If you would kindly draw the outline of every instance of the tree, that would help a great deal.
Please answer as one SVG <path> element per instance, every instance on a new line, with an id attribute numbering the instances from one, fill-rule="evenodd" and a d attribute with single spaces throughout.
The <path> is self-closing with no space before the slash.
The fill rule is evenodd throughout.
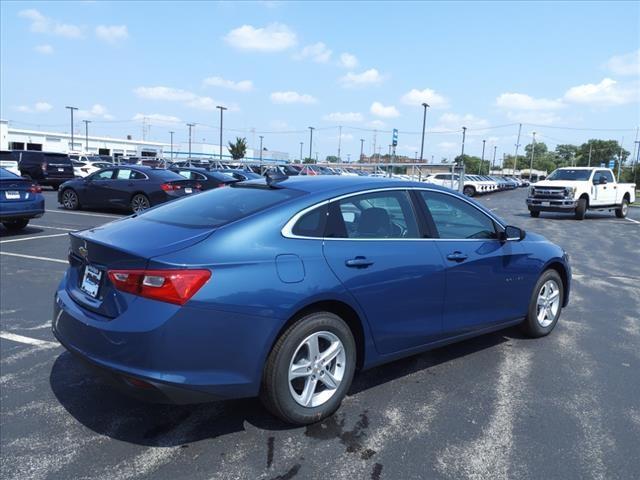
<path id="1" fill-rule="evenodd" d="M 578 149 L 576 159 L 576 166 L 585 166 L 589 165 L 589 153 L 591 149 L 591 166 L 599 166 L 602 164 L 608 165 L 610 160 L 614 160 L 615 164 L 614 168 L 617 168 L 620 157 L 621 148 L 617 140 L 607 140 L 591 139 L 587 142 L 582 144 Z M 630 153 L 622 148 L 622 160 L 623 164 Z"/>
<path id="2" fill-rule="evenodd" d="M 228 149 L 231 155 L 234 160 L 238 160 L 244 158 L 246 154 L 247 147 L 247 143 L 246 138 L 237 137 L 235 143 L 229 142 Z"/>
<path id="3" fill-rule="evenodd" d="M 578 147 L 574 145 L 570 144 L 560 144 L 555 147 L 555 152 L 558 157 L 557 167 L 572 165 L 573 158 L 577 155 L 578 151 Z"/>
<path id="4" fill-rule="evenodd" d="M 546 155 L 548 151 L 547 145 L 543 142 L 536 142 L 535 146 L 534 157 Z M 525 154 L 526 158 L 531 159 L 531 152 L 533 147 L 532 143 L 525 146 Z"/>
<path id="5" fill-rule="evenodd" d="M 305 164 L 311 164 L 315 163 L 315 159 L 314 159 L 310 157 L 305 157 L 307 158 L 304 158 L 302 163 Z"/>
<path id="6" fill-rule="evenodd" d="M 340 161 L 339 157 L 333 155 L 330 155 L 326 156 L 326 162 L 331 163 L 336 163 Z"/>

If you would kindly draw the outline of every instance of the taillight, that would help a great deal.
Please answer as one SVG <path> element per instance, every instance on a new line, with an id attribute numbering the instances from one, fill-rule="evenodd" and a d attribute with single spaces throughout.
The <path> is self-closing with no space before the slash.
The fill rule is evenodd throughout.
<path id="1" fill-rule="evenodd" d="M 41 185 L 33 184 L 30 187 L 29 192 L 32 193 L 41 193 L 42 191 Z"/>
<path id="2" fill-rule="evenodd" d="M 114 286 L 121 291 L 152 299 L 180 305 L 184 304 L 211 278 L 211 272 L 207 270 L 184 269 L 180 270 L 169 269 L 167 270 L 109 270 L 108 275 Z"/>
<path id="3" fill-rule="evenodd" d="M 164 183 L 160 185 L 160 188 L 164 191 L 172 191 L 174 190 L 174 186 L 172 184 Z"/>
<path id="4" fill-rule="evenodd" d="M 46 172 L 47 168 L 47 164 L 48 163 L 44 162 L 41 164 L 41 168 L 43 172 Z"/>

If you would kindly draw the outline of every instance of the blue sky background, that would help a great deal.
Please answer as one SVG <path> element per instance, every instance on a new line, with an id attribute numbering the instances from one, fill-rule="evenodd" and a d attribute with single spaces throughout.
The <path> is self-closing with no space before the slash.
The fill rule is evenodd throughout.
<path id="1" fill-rule="evenodd" d="M 342 157 L 358 158 L 361 137 L 365 139 L 365 154 L 372 152 L 374 131 L 384 154 L 388 149 L 392 127 L 400 130 L 398 153 L 412 155 L 419 150 L 423 100 L 434 106 L 428 111 L 425 159 L 452 157 L 460 152 L 461 126 L 470 128 L 466 152 L 479 155 L 483 138 L 489 151 L 513 153 L 519 122 L 524 122 L 522 144 L 529 142 L 532 130 L 552 148 L 558 143 L 581 143 L 590 138 L 623 138 L 626 149 L 632 150 L 640 115 L 639 101 L 640 45 L 640 2 L 465 2 L 461 3 L 311 2 L 1 2 L 1 117 L 18 127 L 69 131 L 67 104 L 81 108 L 78 120 L 89 118 L 93 135 L 142 137 L 143 117 L 149 117 L 146 138 L 168 142 L 170 129 L 176 131 L 176 143 L 187 142 L 186 122 L 197 123 L 194 138 L 217 144 L 219 117 L 214 105 L 223 104 L 232 108 L 225 114 L 225 141 L 244 135 L 256 147 L 261 134 L 268 149 L 286 151 L 297 159 L 301 140 L 308 155 L 308 126 L 316 126 L 313 149 L 322 158 L 338 151 L 338 125 L 343 125 Z M 344 52 L 356 57 L 357 63 L 340 61 Z"/>

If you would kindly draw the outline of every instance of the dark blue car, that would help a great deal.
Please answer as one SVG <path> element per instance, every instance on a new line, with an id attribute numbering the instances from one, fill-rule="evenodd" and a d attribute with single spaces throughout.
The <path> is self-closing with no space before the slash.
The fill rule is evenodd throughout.
<path id="1" fill-rule="evenodd" d="M 71 234 L 70 265 L 56 292 L 53 332 L 65 347 L 101 371 L 117 385 L 141 397 L 179 403 L 260 395 L 269 410 L 289 423 L 304 424 L 320 420 L 336 410 L 350 386 L 354 372 L 466 338 L 519 324 L 531 337 L 545 336 L 553 329 L 569 297 L 571 271 L 565 251 L 538 235 L 510 226 L 472 200 L 437 186 L 379 178 L 334 176 L 318 177 L 301 176 L 280 181 L 270 178 L 216 189 L 96 228 Z"/>
<path id="2" fill-rule="evenodd" d="M 19 230 L 25 228 L 28 224 L 30 219 L 40 217 L 44 214 L 44 198 L 41 192 L 41 187 L 30 180 L 21 177 L 3 168 L 0 168 L 0 222 L 9 230 Z"/>

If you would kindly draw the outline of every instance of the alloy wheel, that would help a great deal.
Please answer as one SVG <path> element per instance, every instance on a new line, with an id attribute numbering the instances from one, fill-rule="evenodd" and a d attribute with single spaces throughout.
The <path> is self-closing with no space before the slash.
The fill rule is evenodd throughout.
<path id="1" fill-rule="evenodd" d="M 538 322 L 541 327 L 545 328 L 552 324 L 558 313 L 560 306 L 560 289 L 555 280 L 549 280 L 544 283 L 539 292 L 537 300 L 537 311 L 536 317 Z"/>
<path id="2" fill-rule="evenodd" d="M 73 209 L 77 208 L 78 200 L 77 195 L 74 191 L 70 190 L 66 190 L 63 194 L 63 206 L 67 209 Z"/>
<path id="3" fill-rule="evenodd" d="M 150 207 L 149 200 L 143 195 L 137 195 L 132 199 L 131 206 L 134 213 L 139 213 L 149 208 Z"/>

